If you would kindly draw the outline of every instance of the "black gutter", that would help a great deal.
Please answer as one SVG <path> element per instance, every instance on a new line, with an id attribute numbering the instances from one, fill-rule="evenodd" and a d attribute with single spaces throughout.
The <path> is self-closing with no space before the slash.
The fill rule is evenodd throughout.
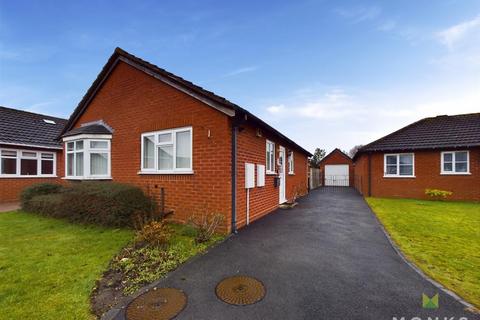
<path id="1" fill-rule="evenodd" d="M 236 220 L 236 195 L 237 173 L 237 140 L 238 126 L 235 120 L 232 121 L 231 145 L 231 191 L 232 195 L 231 210 L 231 233 L 237 233 Z"/>

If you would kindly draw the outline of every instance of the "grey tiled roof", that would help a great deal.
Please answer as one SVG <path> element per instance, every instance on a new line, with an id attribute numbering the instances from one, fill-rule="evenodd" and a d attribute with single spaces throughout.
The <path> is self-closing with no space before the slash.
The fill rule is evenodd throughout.
<path id="1" fill-rule="evenodd" d="M 56 139 L 68 121 L 65 119 L 39 114 L 24 111 L 0 106 L 0 143 L 36 146 L 52 148 L 61 148 L 61 142 Z M 43 120 L 48 120 L 55 123 L 48 123 Z"/>
<path id="2" fill-rule="evenodd" d="M 480 113 L 474 113 L 470 114 L 465 114 L 449 116 L 441 116 L 426 118 L 418 121 L 390 134 L 363 147 L 359 151 L 360 153 L 364 152 L 379 151 L 393 151 L 410 150 L 427 149 L 458 148 L 480 146 Z"/>
<path id="3" fill-rule="evenodd" d="M 64 134 L 63 137 L 65 137 L 82 134 L 112 134 L 112 131 L 105 126 L 101 124 L 91 124 L 89 125 L 88 125 L 73 129 Z"/>

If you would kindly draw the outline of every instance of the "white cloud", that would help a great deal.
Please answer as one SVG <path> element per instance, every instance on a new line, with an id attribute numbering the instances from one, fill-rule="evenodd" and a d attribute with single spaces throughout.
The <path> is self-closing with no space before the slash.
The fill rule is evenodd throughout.
<path id="1" fill-rule="evenodd" d="M 476 31 L 480 31 L 480 15 L 475 18 L 467 21 L 465 21 L 460 23 L 438 32 L 437 37 L 441 43 L 448 47 L 449 49 L 453 49 L 458 43 L 464 40 L 472 33 Z"/>
<path id="2" fill-rule="evenodd" d="M 383 22 L 378 26 L 378 30 L 386 32 L 392 31 L 397 26 L 397 22 L 393 20 L 387 20 Z"/>
<path id="3" fill-rule="evenodd" d="M 225 77 L 235 76 L 241 74 L 255 71 L 259 68 L 256 66 L 249 66 L 245 67 L 239 68 L 230 72 L 226 74 L 225 73 Z"/>

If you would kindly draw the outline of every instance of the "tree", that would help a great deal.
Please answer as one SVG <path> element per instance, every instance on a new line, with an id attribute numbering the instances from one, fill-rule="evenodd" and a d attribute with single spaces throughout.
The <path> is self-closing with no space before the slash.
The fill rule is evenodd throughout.
<path id="1" fill-rule="evenodd" d="M 326 156 L 326 152 L 324 149 L 316 148 L 314 154 L 311 158 L 310 161 L 310 165 L 313 167 L 319 167 L 320 161 Z"/>
<path id="2" fill-rule="evenodd" d="M 364 146 L 362 145 L 356 145 L 349 151 L 348 155 L 352 158 L 353 158 L 360 148 Z"/>

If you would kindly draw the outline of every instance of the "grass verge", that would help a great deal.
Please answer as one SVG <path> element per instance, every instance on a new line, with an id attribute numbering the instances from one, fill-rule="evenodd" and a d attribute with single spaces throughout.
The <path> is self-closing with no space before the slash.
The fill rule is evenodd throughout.
<path id="1" fill-rule="evenodd" d="M 480 204 L 464 202 L 428 201 L 405 199 L 394 199 L 366 198 L 368 203 L 393 239 L 405 255 L 429 276 L 474 305 L 480 309 Z"/>

